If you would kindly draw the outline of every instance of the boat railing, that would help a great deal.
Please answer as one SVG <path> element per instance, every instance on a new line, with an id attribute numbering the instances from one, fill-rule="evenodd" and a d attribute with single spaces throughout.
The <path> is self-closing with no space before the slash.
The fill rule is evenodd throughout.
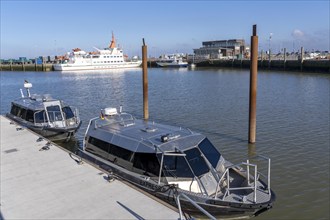
<path id="1" fill-rule="evenodd" d="M 184 220 L 183 215 L 182 209 L 181 206 L 180 198 L 183 197 L 188 201 L 195 207 L 207 216 L 210 219 L 215 220 L 217 219 L 213 216 L 199 205 L 194 201 L 187 196 L 187 195 L 183 193 L 179 193 L 176 198 L 176 202 L 178 207 L 180 217 L 179 218 L 180 220 Z"/>
<path id="2" fill-rule="evenodd" d="M 103 116 L 95 120 L 95 128 L 97 128 L 113 124 L 118 124 L 123 126 L 126 127 L 133 125 L 134 125 L 135 121 L 135 119 L 131 114 L 127 113 L 119 113 L 121 114 L 117 114 L 110 116 Z"/>
<path id="3" fill-rule="evenodd" d="M 256 197 L 257 189 L 257 182 L 260 177 L 261 176 L 265 178 L 267 178 L 267 190 L 269 195 L 271 194 L 270 185 L 270 158 L 260 155 L 250 159 L 254 159 L 259 158 L 268 162 L 268 168 L 267 175 L 264 174 L 259 171 L 258 170 L 258 165 L 250 163 L 250 161 L 248 158 L 247 162 L 242 162 L 238 164 L 227 167 L 225 171 L 222 175 L 217 184 L 216 192 L 214 198 L 217 198 L 219 190 L 220 185 L 225 179 L 226 177 L 226 191 L 223 196 L 222 199 L 223 200 L 228 196 L 229 196 L 231 191 L 240 190 L 252 189 L 253 191 L 253 202 L 256 203 L 257 201 L 257 195 Z M 241 170 L 239 171 L 243 170 L 242 166 L 246 166 L 246 171 L 247 185 L 249 186 L 239 187 L 230 187 L 230 170 L 234 169 L 235 168 Z M 250 174 L 250 170 L 251 166 L 254 169 L 253 178 Z M 243 200 L 244 202 L 244 197 Z"/>

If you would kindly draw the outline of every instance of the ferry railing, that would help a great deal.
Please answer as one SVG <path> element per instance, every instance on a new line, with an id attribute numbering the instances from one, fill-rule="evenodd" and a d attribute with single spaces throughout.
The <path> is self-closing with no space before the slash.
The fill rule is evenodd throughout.
<path id="1" fill-rule="evenodd" d="M 199 205 L 194 201 L 187 196 L 187 195 L 183 193 L 179 193 L 176 198 L 176 201 L 178 206 L 180 218 L 178 219 L 183 220 L 184 220 L 183 215 L 182 209 L 181 206 L 180 197 L 183 197 L 188 201 L 195 207 L 207 216 L 210 219 L 215 220 L 217 219 L 213 216 Z"/>
<path id="2" fill-rule="evenodd" d="M 247 162 L 243 162 L 238 164 L 227 167 L 225 171 L 222 175 L 217 184 L 216 192 L 214 198 L 217 198 L 219 190 L 220 185 L 224 180 L 226 176 L 226 181 L 227 185 L 224 187 L 226 187 L 226 191 L 222 199 L 223 200 L 228 196 L 230 195 L 230 191 L 239 190 L 252 189 L 253 191 L 253 202 L 256 203 L 257 201 L 257 195 L 256 197 L 257 189 L 257 182 L 260 176 L 267 178 L 267 190 L 269 195 L 271 194 L 270 185 L 270 158 L 260 155 L 253 158 L 260 158 L 268 161 L 268 171 L 267 176 L 262 173 L 258 171 L 258 166 L 255 164 L 250 163 L 250 160 L 247 160 Z M 235 187 L 231 188 L 230 185 L 230 171 L 234 168 L 241 168 L 242 165 L 244 165 L 247 167 L 246 170 L 246 174 L 247 182 L 248 186 L 244 187 Z M 254 173 L 253 178 L 254 182 L 253 183 L 251 187 L 251 182 L 250 180 L 251 178 L 250 172 L 250 167 L 254 167 Z"/>

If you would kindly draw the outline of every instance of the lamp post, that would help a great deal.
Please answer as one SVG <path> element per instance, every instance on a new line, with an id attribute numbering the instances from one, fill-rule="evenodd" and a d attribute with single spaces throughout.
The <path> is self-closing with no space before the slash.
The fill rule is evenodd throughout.
<path id="1" fill-rule="evenodd" d="M 268 61 L 269 59 L 268 67 L 270 70 L 271 62 L 271 41 L 273 33 L 270 33 L 269 40 L 269 57 Z"/>

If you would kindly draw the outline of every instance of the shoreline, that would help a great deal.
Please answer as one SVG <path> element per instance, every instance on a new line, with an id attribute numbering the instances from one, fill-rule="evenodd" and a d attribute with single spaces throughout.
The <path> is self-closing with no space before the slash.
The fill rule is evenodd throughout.
<path id="1" fill-rule="evenodd" d="M 285 60 L 287 61 L 281 60 L 258 60 L 258 69 L 263 70 L 274 70 L 278 71 L 299 72 L 330 73 L 330 60 Z M 207 60 L 201 62 L 195 63 L 197 67 L 206 67 L 217 68 L 250 69 L 250 60 Z M 0 64 L 0 71 L 31 71 L 42 72 L 55 71 L 52 63 L 47 63 L 43 64 Z M 149 61 L 147 62 L 149 69 L 154 67 L 159 68 L 156 63 L 156 61 Z"/>

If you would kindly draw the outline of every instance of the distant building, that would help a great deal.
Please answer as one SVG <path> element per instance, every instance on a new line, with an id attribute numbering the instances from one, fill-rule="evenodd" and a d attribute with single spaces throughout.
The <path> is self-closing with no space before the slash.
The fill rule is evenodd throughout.
<path id="1" fill-rule="evenodd" d="M 246 48 L 245 41 L 242 39 L 229 39 L 231 40 L 226 40 L 208 41 L 202 42 L 203 47 L 202 47 L 198 49 L 194 49 L 194 52 L 195 56 L 199 57 L 203 57 L 209 59 L 220 59 L 225 58 L 234 57 L 238 58 L 242 56 L 246 53 Z"/>

